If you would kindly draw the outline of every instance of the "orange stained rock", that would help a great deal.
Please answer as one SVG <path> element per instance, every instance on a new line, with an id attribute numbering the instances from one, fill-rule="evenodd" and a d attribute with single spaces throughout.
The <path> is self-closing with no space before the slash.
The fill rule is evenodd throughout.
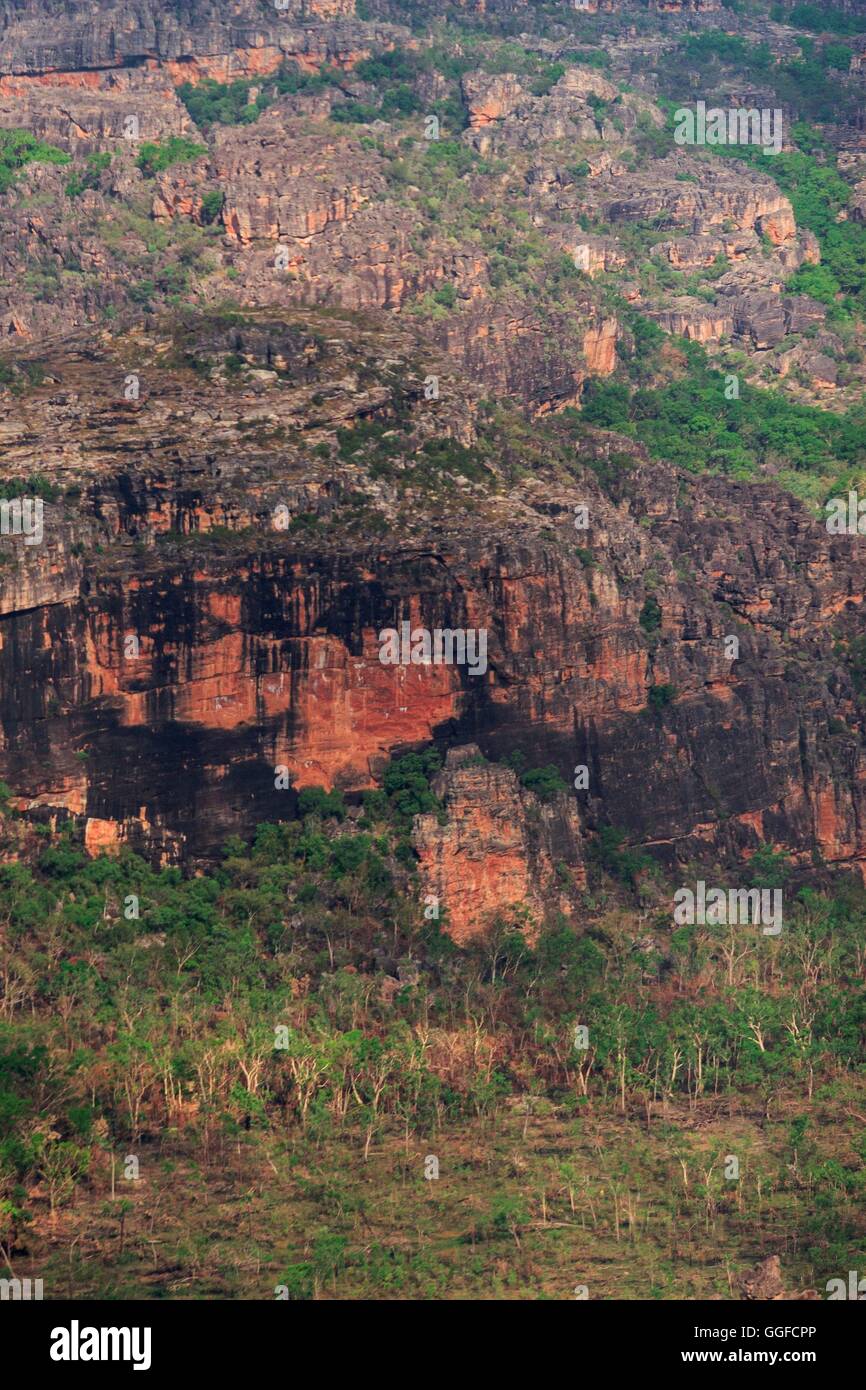
<path id="1" fill-rule="evenodd" d="M 21 96 L 36 87 L 56 87 L 97 90 L 105 86 L 105 73 L 95 70 L 73 71 L 62 71 L 58 70 L 32 75 L 10 75 L 0 76 L 0 95 L 10 95 Z"/>
<path id="2" fill-rule="evenodd" d="M 474 745 L 450 751 L 444 771 L 437 778 L 433 788 L 444 798 L 447 814 L 445 825 L 433 814 L 416 816 L 413 835 L 426 895 L 433 895 L 447 912 L 447 931 L 460 943 L 487 929 L 497 914 L 514 908 L 528 908 L 531 920 L 539 921 L 545 910 L 561 903 L 552 849 L 555 838 L 548 833 L 554 811 L 540 807 L 534 796 L 522 790 L 512 769 L 480 760 Z M 555 814 L 566 821 L 577 845 L 581 833 L 574 802 L 568 797 Z M 571 869 L 574 885 L 585 883 L 585 871 L 580 861 Z"/>
<path id="3" fill-rule="evenodd" d="M 763 819 L 764 814 L 762 810 L 752 810 L 741 814 L 736 817 L 738 822 L 754 830 L 760 840 L 764 840 Z"/>
<path id="4" fill-rule="evenodd" d="M 606 376 L 612 373 L 616 366 L 616 348 L 618 324 L 616 319 L 608 319 L 598 326 L 587 331 L 583 339 L 583 351 L 589 371 L 594 375 Z"/>
<path id="5" fill-rule="evenodd" d="M 84 840 L 85 849 L 88 854 L 95 857 L 102 853 L 110 853 L 119 850 L 121 839 L 121 828 L 119 822 L 98 818 L 88 817 L 85 825 Z"/>
<path id="6" fill-rule="evenodd" d="M 459 714 L 462 703 L 460 677 L 454 666 L 383 666 L 378 659 L 378 641 L 369 631 L 363 658 L 352 656 L 341 641 L 329 636 L 307 639 L 304 670 L 295 673 L 291 705 L 295 731 L 291 741 L 279 744 L 274 762 L 290 767 L 297 785 L 335 785 L 356 789 L 372 787 L 371 762 L 385 759 L 394 745 L 429 742 L 436 726 Z M 273 693 L 274 701 L 283 700 L 283 689 Z M 261 684 L 277 683 L 278 678 L 266 677 Z"/>
<path id="7" fill-rule="evenodd" d="M 792 210 L 788 207 L 784 207 L 773 213 L 762 216 L 761 221 L 761 232 L 767 235 L 773 245 L 780 245 L 796 235 L 796 225 Z"/>
<path id="8" fill-rule="evenodd" d="M 857 847 L 851 845 L 846 825 L 839 815 L 838 800 L 835 789 L 830 784 L 818 790 L 814 797 L 815 833 L 817 841 L 830 859 L 851 853 L 852 849 Z"/>

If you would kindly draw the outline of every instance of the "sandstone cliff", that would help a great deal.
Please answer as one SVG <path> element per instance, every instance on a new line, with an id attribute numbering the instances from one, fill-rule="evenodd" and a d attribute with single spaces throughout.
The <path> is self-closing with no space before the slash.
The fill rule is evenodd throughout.
<path id="1" fill-rule="evenodd" d="M 490 40 L 450 49 L 441 70 L 412 66 L 420 45 L 399 2 L 368 5 L 361 20 L 348 0 L 294 0 L 281 12 L 251 2 L 66 6 L 0 3 L 0 128 L 23 128 L 71 159 L 28 162 L 1 193 L 2 477 L 12 498 L 36 483 L 45 502 L 45 542 L 0 536 L 0 771 L 28 816 L 74 819 L 92 849 L 124 843 L 176 861 L 215 853 L 230 833 L 294 813 L 298 788 L 318 784 L 355 796 L 377 785 L 390 755 L 434 742 L 449 755 L 438 788 L 447 812 L 414 828 L 421 872 L 460 935 L 476 931 L 501 907 L 568 908 L 590 842 L 607 825 L 671 864 L 707 855 L 741 861 L 770 841 L 799 863 L 864 864 L 862 703 L 855 660 L 864 567 L 855 539 L 830 537 L 809 508 L 772 487 L 680 473 L 627 440 L 588 429 L 568 435 L 590 380 L 615 375 L 632 349 L 631 311 L 717 352 L 737 350 L 748 373 L 823 401 L 850 388 L 847 344 L 829 307 L 789 283 L 821 254 L 774 179 L 740 163 L 661 143 L 664 115 L 650 94 L 584 63 L 569 35 L 530 42 L 514 72 Z M 487 670 L 381 664 L 378 633 L 405 620 L 428 628 L 483 627 L 490 643 Z M 193 115 L 187 83 L 242 81 L 245 102 L 289 59 L 296 81 L 224 121 Z M 517 750 L 571 784 L 576 765 L 589 769 L 589 787 L 554 805 L 537 801 L 502 761 Z M 596 7 L 613 18 L 617 59 L 629 71 L 642 41 L 626 1 Z M 655 54 L 714 4 L 662 5 Z M 396 54 L 394 103 L 386 110 L 362 61 Z M 526 6 L 507 0 L 490 7 L 506 27 Z M 589 534 L 574 532 L 575 505 L 589 506 Z M 423 128 L 434 106 L 443 125 L 435 141 Z M 163 163 L 144 155 L 151 142 L 168 147 Z M 651 598 L 659 622 L 641 622 Z"/>
<path id="2" fill-rule="evenodd" d="M 213 853 L 228 834 L 292 812 L 295 792 L 276 786 L 275 770 L 288 768 L 293 786 L 336 785 L 351 794 L 376 785 L 389 754 L 413 746 L 475 744 L 494 761 L 521 749 L 535 766 L 553 763 L 569 787 L 576 764 L 587 766 L 590 784 L 562 809 L 536 808 L 503 767 L 449 766 L 441 788 L 452 822 L 419 827 L 419 853 L 461 931 L 471 931 L 497 895 L 485 859 L 502 859 L 502 905 L 525 895 L 531 905 L 555 900 L 558 863 L 579 877 L 585 837 L 607 823 L 670 863 L 709 854 L 742 858 L 769 840 L 805 864 L 814 853 L 839 866 L 866 861 L 862 711 L 843 652 L 859 630 L 864 562 L 855 537 L 834 537 L 799 503 L 772 487 L 679 475 L 634 449 L 623 472 L 623 440 L 588 433 L 571 482 L 553 469 L 515 481 L 493 472 L 475 483 L 455 468 L 423 495 L 403 473 L 424 438 L 471 438 L 485 427 L 466 398 L 425 402 L 422 378 L 408 356 L 375 379 L 376 337 L 356 341 L 352 322 L 308 314 L 293 324 L 264 319 L 199 329 L 187 339 L 130 338 L 126 349 L 141 365 L 141 399 L 123 400 L 124 367 L 108 347 L 53 359 L 50 380 L 20 399 L 6 398 L 0 423 L 8 473 L 26 477 L 36 456 L 59 495 L 46 505 L 43 545 L 5 535 L 0 680 L 0 771 L 30 813 L 80 817 L 92 846 L 125 839 L 156 855 Z M 488 635 L 488 669 L 381 665 L 378 632 L 406 620 L 429 629 L 484 628 Z M 405 439 L 391 472 L 371 473 L 361 454 L 333 444 L 336 428 L 391 416 Z M 617 451 L 621 481 L 603 489 L 591 464 Z M 652 592 L 661 624 L 650 636 L 638 621 Z M 214 363 L 211 382 L 182 366 L 182 353 Z M 590 532 L 577 537 L 572 514 L 578 500 L 590 507 Z M 465 904 L 463 861 L 472 869 L 477 912 Z M 399 423 L 394 402 L 408 389 L 415 402 Z M 652 708 L 650 693 L 661 686 L 674 692 L 664 708 Z M 390 357 L 399 344 L 383 324 Z"/>

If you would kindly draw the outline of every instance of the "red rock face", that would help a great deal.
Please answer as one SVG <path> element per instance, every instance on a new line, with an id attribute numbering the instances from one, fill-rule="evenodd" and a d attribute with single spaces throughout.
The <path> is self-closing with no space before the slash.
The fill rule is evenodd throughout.
<path id="1" fill-rule="evenodd" d="M 515 773 L 506 767 L 486 764 L 473 744 L 449 753 L 444 771 L 434 782 L 434 790 L 443 798 L 448 823 L 431 814 L 417 816 L 413 836 L 428 904 L 447 913 L 447 931 L 460 943 L 487 929 L 496 918 L 506 920 L 510 909 L 529 908 L 528 934 L 532 935 L 532 914 L 537 924 L 559 901 L 567 911 L 572 905 L 566 885 L 556 873 L 556 862 L 566 853 L 573 867 L 568 882 L 571 890 L 586 883 L 580 850 L 580 823 L 574 801 L 563 794 L 549 807 L 521 788 Z"/>
<path id="2" fill-rule="evenodd" d="M 25 96 L 30 92 L 42 88 L 57 88 L 77 90 L 100 91 L 106 84 L 106 75 L 99 71 L 74 71 L 68 72 L 52 71 L 52 72 L 28 75 L 0 75 L 0 95 Z"/>
<path id="3" fill-rule="evenodd" d="M 613 319 L 606 319 L 596 328 L 589 330 L 584 337 L 584 354 L 589 374 L 593 376 L 606 376 L 614 371 L 616 364 L 617 321 Z"/>
<path id="4" fill-rule="evenodd" d="M 276 745 L 276 759 L 294 769 L 296 785 L 338 785 L 358 790 L 375 785 L 373 776 L 395 746 L 428 743 L 437 730 L 459 715 L 463 706 L 458 672 L 452 667 L 383 666 L 379 660 L 379 645 L 375 631 L 364 630 L 361 653 L 355 654 L 333 638 L 313 638 L 303 644 L 301 655 L 305 674 L 292 685 L 288 679 L 283 688 L 275 689 L 271 713 L 292 711 L 292 733 Z"/>
<path id="5" fill-rule="evenodd" d="M 474 74 L 464 79 L 463 89 L 469 112 L 469 121 L 471 129 L 480 129 L 508 115 L 517 108 L 526 94 L 518 78 L 512 74 L 490 77 Z"/>
<path id="6" fill-rule="evenodd" d="M 769 840 L 807 861 L 814 848 L 835 864 L 866 863 L 866 764 L 857 738 L 828 732 L 831 718 L 852 731 L 861 719 L 829 635 L 857 622 L 864 564 L 850 538 L 833 538 L 796 503 L 768 488 L 744 490 L 722 480 L 691 481 L 684 501 L 677 477 L 661 466 L 639 465 L 619 505 L 582 483 L 594 519 L 590 541 L 597 564 L 588 570 L 575 553 L 571 495 L 546 491 L 542 500 L 561 540 L 532 536 L 506 545 L 495 528 L 457 523 L 447 547 L 299 551 L 292 539 L 269 538 L 264 553 L 152 562 L 134 572 L 73 556 L 56 544 L 41 548 L 7 597 L 0 655 L 0 773 L 35 813 L 84 815 L 91 848 L 128 841 L 157 855 L 211 852 L 232 832 L 291 812 L 293 793 L 275 787 L 275 770 L 287 767 L 295 785 L 337 785 L 352 793 L 373 785 L 393 750 L 440 740 L 477 743 L 488 758 L 523 749 L 533 766 L 554 762 L 568 786 L 577 763 L 589 768 L 589 793 L 551 811 L 534 805 L 506 768 L 450 763 L 440 790 L 452 813 L 445 828 L 428 819 L 417 830 L 426 884 L 447 905 L 453 930 L 469 935 L 503 905 L 550 900 L 559 861 L 579 876 L 584 835 L 609 821 L 668 861 L 714 851 L 744 857 Z M 382 666 L 378 632 L 404 618 L 419 626 L 487 628 L 489 669 L 477 677 L 458 667 Z M 650 558 L 659 578 L 660 640 L 650 645 L 638 621 Z M 649 686 L 671 684 L 676 696 L 662 715 L 647 710 Z M 796 682 L 789 678 L 788 645 L 811 654 Z M 742 644 L 738 661 L 726 659 L 723 642 L 733 624 Z M 164 526 L 163 501 L 153 491 L 154 517 Z M 112 514 L 107 493 L 98 510 Z"/>

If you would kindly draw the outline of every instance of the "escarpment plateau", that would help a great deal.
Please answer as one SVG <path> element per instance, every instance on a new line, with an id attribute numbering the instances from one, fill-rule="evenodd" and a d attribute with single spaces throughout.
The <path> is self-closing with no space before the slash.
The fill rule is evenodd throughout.
<path id="1" fill-rule="evenodd" d="M 516 396 L 541 413 L 577 402 L 587 379 L 614 372 L 622 342 L 619 303 L 635 305 L 669 332 L 700 342 L 714 353 L 745 352 L 747 375 L 821 398 L 863 384 L 860 368 L 838 368 L 847 347 L 822 302 L 788 283 L 822 259 L 817 237 L 797 222 L 789 195 L 764 171 L 673 144 L 633 43 L 629 15 L 647 20 L 643 4 L 598 9 L 617 23 L 612 47 L 628 68 L 628 84 L 590 64 L 600 50 L 558 39 L 531 41 L 512 72 L 493 43 L 455 43 L 446 58 L 425 48 L 412 7 L 366 7 L 361 20 L 349 0 L 280 6 L 237 4 L 228 18 L 219 6 L 144 3 L 57 14 L 55 43 L 34 42 L 50 9 L 35 2 L 4 13 L 0 41 L 0 132 L 22 129 L 51 149 L 23 167 L 6 202 L 0 273 L 0 333 L 23 345 L 145 308 L 165 309 L 182 294 L 205 306 L 232 302 L 260 307 L 310 303 L 427 316 L 451 359 L 492 394 Z M 680 23 L 670 8 L 652 12 L 674 46 Z M 503 5 L 494 11 L 503 20 L 521 5 Z"/>

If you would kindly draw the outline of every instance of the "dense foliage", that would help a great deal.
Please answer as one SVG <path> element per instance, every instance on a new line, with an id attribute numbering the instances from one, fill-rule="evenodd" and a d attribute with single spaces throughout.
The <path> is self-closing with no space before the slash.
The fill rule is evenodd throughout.
<path id="1" fill-rule="evenodd" d="M 176 164 L 189 162 L 208 152 L 207 148 L 184 137 L 171 136 L 161 143 L 147 142 L 142 143 L 136 162 L 146 177 L 152 177 Z"/>
<path id="2" fill-rule="evenodd" d="M 850 889 L 830 898 L 808 889 L 793 895 L 783 935 L 773 940 L 748 927 L 672 927 L 668 895 L 649 859 L 629 849 L 612 827 L 597 840 L 580 930 L 553 911 L 528 939 L 526 914 L 503 914 L 487 934 L 459 950 L 425 910 L 407 834 L 414 813 L 439 807 L 429 785 L 440 759 L 432 749 L 393 762 L 379 790 L 352 812 L 339 795 L 310 787 L 296 801 L 300 819 L 260 826 L 252 845 L 232 840 L 220 865 L 186 879 L 175 869 L 154 870 L 130 852 L 88 860 L 70 835 L 48 836 L 35 860 L 0 864 L 5 984 L 0 1003 L 0 1243 L 13 1254 L 43 1200 L 59 1211 L 105 1181 L 105 1155 L 184 1141 L 207 1162 L 243 1135 L 295 1134 L 318 1145 L 355 1136 L 364 1159 L 393 1133 L 433 1135 L 446 1126 L 492 1117 L 522 1096 L 542 1097 L 576 1116 L 585 1106 L 629 1112 L 682 1097 L 692 1105 L 733 1092 L 770 1099 L 786 1087 L 812 1089 L 856 1073 L 866 1059 L 866 1000 L 862 988 L 866 897 Z M 858 1163 L 812 1179 L 822 1191 L 863 1192 L 866 1152 Z M 553 768 L 524 772 L 521 780 L 546 800 L 563 792 Z M 755 864 L 755 883 L 783 882 L 789 866 L 769 849 Z M 295 1296 L 310 1296 L 312 1276 L 297 1273 Z M 586 1047 L 574 1048 L 576 1026 L 590 1030 Z"/>
<path id="3" fill-rule="evenodd" d="M 340 83 L 339 71 L 326 65 L 314 73 L 307 73 L 294 63 L 286 60 L 273 75 L 264 79 L 258 78 L 240 79 L 230 83 L 222 83 L 210 78 L 196 84 L 182 83 L 177 90 L 178 97 L 186 106 L 194 122 L 204 131 L 214 124 L 248 124 L 254 122 L 280 96 L 315 92 Z"/>
<path id="4" fill-rule="evenodd" d="M 0 130 L 0 194 L 6 192 L 14 182 L 17 172 L 30 162 L 65 164 L 70 161 L 70 157 L 55 147 L 40 140 L 25 129 Z"/>
<path id="5" fill-rule="evenodd" d="M 866 15 L 850 13 L 831 5 L 812 3 L 796 3 L 791 7 L 781 4 L 773 5 L 770 12 L 773 19 L 818 33 L 851 34 L 866 32 Z"/>
<path id="6" fill-rule="evenodd" d="M 729 376 L 712 365 L 700 345 L 680 339 L 682 374 L 662 385 L 641 384 L 652 374 L 653 357 L 665 340 L 661 330 L 649 321 L 637 321 L 634 353 L 628 364 L 631 381 L 594 379 L 587 387 L 582 412 L 585 421 L 629 435 L 646 444 L 651 453 L 697 473 L 709 468 L 747 479 L 769 464 L 822 473 L 829 483 L 848 470 L 861 468 L 866 458 L 866 415 L 861 408 L 844 415 L 794 403 L 779 392 L 739 383 L 737 399 L 725 393 Z"/>
<path id="7" fill-rule="evenodd" d="M 312 74 L 287 59 L 273 75 L 221 83 L 211 78 L 197 84 L 185 83 L 177 91 L 196 124 L 203 130 L 215 124 L 249 124 L 282 97 L 331 90 L 335 96 L 330 118 L 339 123 L 362 125 L 378 120 L 393 122 L 421 114 L 438 116 L 452 135 L 458 133 L 467 121 L 460 88 L 460 78 L 475 67 L 491 73 L 511 72 L 521 75 L 531 93 L 543 96 L 566 71 L 565 65 L 548 61 L 515 43 L 504 43 L 493 50 L 481 49 L 472 54 L 436 44 L 418 50 L 398 47 L 358 61 L 349 75 L 325 64 Z M 447 94 L 432 101 L 420 97 L 422 79 L 434 75 L 446 84 Z M 585 60 L 591 66 L 605 67 L 610 60 L 602 50 L 588 51 Z"/>
<path id="8" fill-rule="evenodd" d="M 819 42 L 805 37 L 800 41 L 801 53 L 798 58 L 775 58 L 768 43 L 753 44 L 737 34 L 709 30 L 688 37 L 664 56 L 659 64 L 660 86 L 663 94 L 678 103 L 699 96 L 711 101 L 717 94 L 721 100 L 733 73 L 754 87 L 773 90 L 778 105 L 800 117 L 818 121 L 831 121 L 853 116 L 857 108 L 856 93 L 840 87 L 839 72 L 848 73 L 853 50 L 847 45 L 832 39 Z M 825 25 L 822 32 L 826 33 L 831 26 Z"/>

